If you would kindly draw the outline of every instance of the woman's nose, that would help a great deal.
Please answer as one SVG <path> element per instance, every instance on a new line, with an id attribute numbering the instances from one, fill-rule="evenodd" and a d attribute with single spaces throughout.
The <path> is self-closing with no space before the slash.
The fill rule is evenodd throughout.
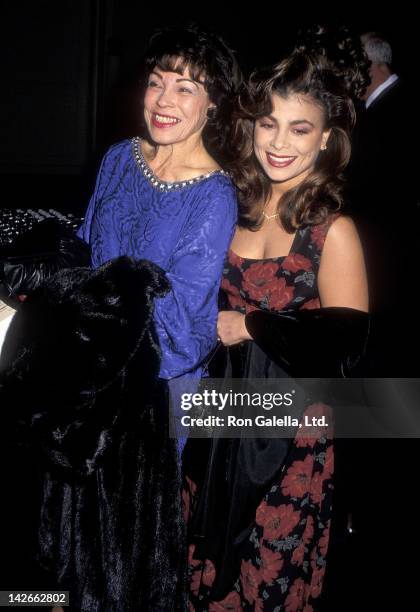
<path id="1" fill-rule="evenodd" d="M 167 89 L 163 89 L 160 94 L 160 95 L 157 100 L 157 105 L 163 107 L 172 106 L 174 102 L 173 101 L 173 95 L 171 91 Z"/>
<path id="2" fill-rule="evenodd" d="M 272 142 L 271 143 L 274 148 L 278 150 L 280 150 L 283 148 L 287 148 L 289 145 L 288 135 L 286 131 L 280 130 L 278 130 L 273 136 Z"/>

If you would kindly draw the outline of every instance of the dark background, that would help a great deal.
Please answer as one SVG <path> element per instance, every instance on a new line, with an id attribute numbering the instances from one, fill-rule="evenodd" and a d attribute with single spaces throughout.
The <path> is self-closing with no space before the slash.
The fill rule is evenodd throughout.
<path id="1" fill-rule="evenodd" d="M 138 64 L 150 34 L 158 26 L 194 21 L 210 26 L 223 35 L 236 51 L 245 74 L 257 66 L 280 60 L 293 41 L 298 30 L 321 21 L 345 23 L 359 33 L 375 29 L 387 35 L 394 50 L 394 68 L 414 89 L 419 55 L 414 52 L 418 38 L 417 18 L 400 3 L 387 8 L 384 2 L 380 10 L 367 7 L 367 2 L 328 7 L 318 2 L 316 8 L 308 8 L 303 2 L 254 3 L 253 8 L 242 9 L 240 4 L 207 2 L 191 8 L 178 1 L 168 6 L 157 1 L 147 3 L 136 0 L 8 0 L 0 3 L 0 52 L 1 74 L 0 117 L 0 171 L 1 189 L 0 208 L 50 208 L 82 214 L 88 203 L 99 161 L 105 150 L 112 143 L 135 134 L 140 106 L 136 90 Z M 365 444 L 364 455 L 376 453 L 378 460 L 365 465 L 368 483 L 375 482 L 380 472 L 383 479 L 389 478 L 380 495 L 370 493 L 370 504 L 365 504 L 367 488 L 353 493 L 341 485 L 341 500 L 352 494 L 368 519 L 350 536 L 342 522 L 347 520 L 347 512 L 339 514 L 330 551 L 324 609 L 333 611 L 382 609 L 375 604 L 399 598 L 400 590 L 408 591 L 417 584 L 411 580 L 406 551 L 416 529 L 413 518 L 412 490 L 418 457 L 416 440 L 406 465 L 397 462 L 400 473 L 397 478 L 392 467 L 401 455 L 402 447 L 391 440 L 383 450 Z M 20 510 L 21 541 L 25 542 L 35 534 L 30 512 L 24 504 Z M 408 112 L 409 116 L 392 118 L 408 140 L 418 119 Z M 42 583 L 30 567 L 23 575 L 18 587 L 33 588 Z M 13 495 L 13 487 L 19 488 L 20 474 L 16 467 L 10 473 L 9 497 Z M 15 565 L 22 564 L 21 551 L 15 546 Z M 22 482 L 27 459 L 21 456 Z M 353 448 L 345 456 L 355 460 Z M 17 586 L 9 582 L 1 588 Z"/>
<path id="2" fill-rule="evenodd" d="M 246 75 L 253 67 L 279 60 L 286 51 L 300 28 L 321 21 L 345 23 L 358 32 L 377 29 L 388 35 L 393 45 L 396 71 L 408 80 L 417 68 L 417 58 L 413 51 L 413 41 L 417 35 L 414 16 L 402 7 L 378 11 L 353 3 L 339 9 L 319 3 L 316 8 L 307 8 L 304 3 L 255 3 L 254 8 L 242 9 L 240 4 L 207 2 L 190 7 L 182 3 L 141 2 L 137 0 L 30 0 L 10 1 L 0 3 L 0 51 L 2 91 L 0 98 L 0 174 L 3 185 L 0 208 L 52 207 L 64 211 L 83 212 L 87 204 L 100 156 L 111 143 L 135 134 L 139 108 L 136 86 L 139 61 L 151 32 L 158 26 L 194 21 L 211 27 L 223 35 L 236 51 Z"/>

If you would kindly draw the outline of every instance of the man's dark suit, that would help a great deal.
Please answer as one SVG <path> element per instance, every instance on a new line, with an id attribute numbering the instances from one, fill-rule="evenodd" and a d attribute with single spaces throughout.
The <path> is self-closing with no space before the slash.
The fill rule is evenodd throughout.
<path id="1" fill-rule="evenodd" d="M 358 225 L 366 255 L 372 312 L 387 313 L 407 303 L 407 296 L 403 294 L 415 270 L 413 259 L 416 254 L 414 247 L 417 236 L 419 211 L 418 204 L 419 196 L 416 160 L 416 154 L 420 141 L 419 121 L 414 101 L 410 101 L 403 82 L 399 78 L 381 93 L 368 108 L 360 111 L 353 138 L 353 153 L 348 175 L 350 210 Z"/>
<path id="2" fill-rule="evenodd" d="M 413 357 L 413 349 L 419 350 L 420 326 L 417 308 L 418 262 L 420 258 L 419 231 L 419 174 L 417 149 L 420 145 L 420 125 L 414 92 L 410 98 L 403 82 L 399 79 L 378 96 L 367 109 L 363 108 L 359 113 L 352 144 L 353 154 L 347 177 L 349 210 L 358 227 L 366 256 L 372 317 L 366 375 L 374 377 L 419 377 L 419 359 Z M 386 604 L 392 608 L 399 595 L 398 583 L 410 584 L 408 564 L 392 562 L 392 538 L 399 539 L 398 555 L 403 561 L 409 544 L 415 550 L 420 544 L 418 535 L 412 529 L 404 542 L 404 535 L 415 522 L 415 509 L 405 498 L 418 474 L 419 439 L 379 439 L 339 440 L 336 446 L 337 474 L 336 523 L 351 511 L 354 530 L 352 545 L 343 548 L 342 558 L 352 557 L 346 587 L 350 591 L 354 584 L 366 586 L 357 586 L 353 601 L 360 601 L 361 594 L 370 591 L 370 599 L 377 608 Z M 401 407 L 396 400 L 394 418 L 398 421 Z M 391 586 L 383 590 L 384 583 Z"/>
<path id="3" fill-rule="evenodd" d="M 398 80 L 379 95 L 369 108 L 360 110 L 352 144 L 353 156 L 347 175 L 348 187 L 348 211 L 356 222 L 361 236 L 367 262 L 372 318 L 365 375 L 376 377 L 419 376 L 418 360 L 410 359 L 407 345 L 415 343 L 416 303 L 413 293 L 417 284 L 416 268 L 412 254 L 418 254 L 417 193 L 418 186 L 414 153 L 420 142 L 417 115 L 413 112 L 402 82 Z M 408 546 L 418 551 L 418 538 L 415 532 L 415 506 L 406 500 L 418 472 L 419 439 L 369 439 L 335 439 L 335 487 L 334 512 L 326 578 L 324 611 L 352 612 L 362 602 L 362 610 L 387 608 L 398 610 L 400 605 L 400 585 L 404 583 L 408 598 L 414 598 L 409 564 L 404 562 Z M 399 418 L 400 405 L 395 401 L 395 419 Z M 344 528 L 349 521 L 352 525 L 352 533 Z"/>

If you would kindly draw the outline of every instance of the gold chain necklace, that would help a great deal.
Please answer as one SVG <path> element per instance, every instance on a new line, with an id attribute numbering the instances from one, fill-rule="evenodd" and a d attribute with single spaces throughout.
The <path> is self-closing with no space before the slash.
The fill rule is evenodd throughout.
<path id="1" fill-rule="evenodd" d="M 263 209 L 262 214 L 267 220 L 273 219 L 279 215 L 279 212 L 275 213 L 276 214 L 268 215 Z"/>

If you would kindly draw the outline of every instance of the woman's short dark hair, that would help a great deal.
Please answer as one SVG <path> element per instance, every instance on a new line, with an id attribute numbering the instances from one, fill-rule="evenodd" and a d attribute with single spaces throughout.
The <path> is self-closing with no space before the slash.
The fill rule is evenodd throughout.
<path id="1" fill-rule="evenodd" d="M 223 160 L 229 124 L 235 97 L 242 80 L 242 74 L 233 51 L 220 36 L 210 31 L 202 29 L 195 25 L 175 26 L 157 30 L 152 36 L 145 54 L 143 73 L 145 80 L 156 67 L 163 71 L 169 71 L 181 74 L 188 68 L 191 78 L 197 82 L 202 83 L 211 101 L 216 107 L 209 112 L 209 117 L 203 133 L 203 140 L 210 153 L 215 156 L 218 161 Z"/>
<path id="2" fill-rule="evenodd" d="M 368 62 L 359 39 L 351 36 L 346 27 L 332 32 L 318 26 L 306 35 L 289 56 L 274 67 L 257 72 L 252 75 L 248 85 L 241 94 L 235 116 L 232 146 L 237 151 L 230 169 L 239 189 L 240 223 L 251 229 L 258 229 L 262 220 L 262 209 L 271 194 L 271 183 L 256 160 L 252 145 L 255 120 L 268 115 L 272 112 L 272 95 L 276 94 L 284 98 L 296 94 L 309 98 L 322 109 L 324 117 L 324 130 L 331 130 L 326 151 L 321 151 L 316 161 L 314 170 L 301 184 L 285 193 L 278 205 L 281 223 L 291 233 L 302 224 L 320 224 L 331 211 L 339 210 L 342 205 L 343 178 L 342 173 L 349 161 L 351 151 L 350 134 L 355 122 L 355 107 L 353 101 L 361 96 L 368 82 Z"/>

